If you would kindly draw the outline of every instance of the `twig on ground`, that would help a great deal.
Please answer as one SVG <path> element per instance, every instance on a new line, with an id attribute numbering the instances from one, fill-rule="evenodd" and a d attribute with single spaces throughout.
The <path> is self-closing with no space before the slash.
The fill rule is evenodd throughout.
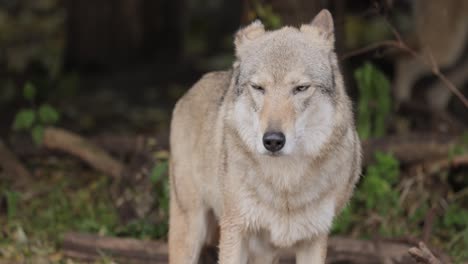
<path id="1" fill-rule="evenodd" d="M 423 231 L 423 241 L 424 243 L 428 243 L 431 235 L 435 218 L 437 214 L 436 208 L 433 207 L 427 212 L 425 217 Z"/>
<path id="2" fill-rule="evenodd" d="M 418 263 L 427 264 L 442 264 L 442 263 L 439 259 L 435 257 L 426 245 L 422 242 L 420 242 L 418 246 L 419 247 L 413 247 L 408 250 L 408 252 L 413 259 Z"/>
<path id="3" fill-rule="evenodd" d="M 468 166 L 468 154 L 463 154 L 465 155 L 457 156 L 452 158 L 450 157 L 446 157 L 441 159 L 435 160 L 431 160 L 423 164 L 424 171 L 429 175 L 432 175 L 442 170 L 447 169 L 453 167 Z"/>

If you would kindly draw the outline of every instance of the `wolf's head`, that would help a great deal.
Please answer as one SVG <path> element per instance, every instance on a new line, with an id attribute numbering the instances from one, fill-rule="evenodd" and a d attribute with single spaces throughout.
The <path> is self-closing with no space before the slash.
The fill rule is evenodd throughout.
<path id="1" fill-rule="evenodd" d="M 273 155 L 316 155 L 330 139 L 340 115 L 337 115 L 339 102 L 348 100 L 344 90 L 334 50 L 334 29 L 331 14 L 326 10 L 322 10 L 310 24 L 303 25 L 299 28 L 286 27 L 273 31 L 266 31 L 261 22 L 257 21 L 242 29 L 236 34 L 235 41 L 237 59 L 234 65 L 232 86 L 235 94 L 233 113 L 233 118 L 237 130 L 248 147 L 257 153 Z"/>

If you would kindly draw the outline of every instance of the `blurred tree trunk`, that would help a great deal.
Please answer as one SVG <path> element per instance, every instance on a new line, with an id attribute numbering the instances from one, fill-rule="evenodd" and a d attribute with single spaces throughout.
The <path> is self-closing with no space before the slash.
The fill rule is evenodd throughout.
<path id="1" fill-rule="evenodd" d="M 67 42 L 65 63 L 68 68 L 75 68 L 90 67 L 105 68 L 150 59 L 160 55 L 156 51 L 163 50 L 165 56 L 177 56 L 182 43 L 182 34 L 180 24 L 180 15 L 184 2 L 183 0 L 176 0 L 172 1 L 164 0 L 66 0 L 67 19 Z"/>

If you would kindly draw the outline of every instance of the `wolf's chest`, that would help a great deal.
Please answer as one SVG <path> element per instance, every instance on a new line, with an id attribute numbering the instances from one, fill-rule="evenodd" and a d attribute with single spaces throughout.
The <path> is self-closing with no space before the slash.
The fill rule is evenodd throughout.
<path id="1" fill-rule="evenodd" d="M 313 238 L 314 236 L 326 234 L 330 229 L 335 212 L 335 202 L 332 193 L 335 184 L 328 170 L 317 166 L 312 166 L 300 159 L 278 159 L 275 163 L 261 164 L 256 165 L 252 164 L 243 164 L 237 167 L 252 168 L 242 174 L 242 170 L 232 175 L 242 175 L 236 185 L 240 187 L 237 191 L 238 204 L 245 227 L 252 232 L 267 232 L 272 244 L 284 248 L 290 247 L 300 241 Z"/>
<path id="2" fill-rule="evenodd" d="M 334 217 L 335 208 L 335 204 L 332 198 L 312 199 L 304 204 L 300 201 L 285 201 L 286 197 L 277 196 L 271 203 L 263 202 L 253 195 L 247 195 L 241 202 L 241 209 L 247 229 L 253 232 L 266 231 L 269 235 L 272 244 L 279 247 L 284 248 L 290 247 L 300 241 L 312 238 L 315 236 L 328 233 Z M 298 197 L 299 200 L 307 198 L 302 197 Z"/>
<path id="3" fill-rule="evenodd" d="M 326 184 L 322 183 L 316 183 L 304 184 L 304 190 L 291 194 L 274 192 L 268 183 L 258 183 L 255 185 L 250 185 L 246 182 L 241 191 L 244 193 L 243 197 L 239 202 L 241 213 L 244 217 L 245 225 L 247 229 L 253 232 L 266 231 L 269 235 L 272 244 L 279 247 L 284 248 L 290 247 L 299 241 L 312 238 L 320 234 L 328 233 L 332 223 L 335 212 L 335 203 L 331 195 L 327 195 Z"/>

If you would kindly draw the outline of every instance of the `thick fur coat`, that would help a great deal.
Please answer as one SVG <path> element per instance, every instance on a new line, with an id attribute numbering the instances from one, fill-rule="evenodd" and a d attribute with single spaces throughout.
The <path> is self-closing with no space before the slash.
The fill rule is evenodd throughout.
<path id="1" fill-rule="evenodd" d="M 346 93 L 334 49 L 333 21 L 329 12 L 323 9 L 312 22 L 299 28 L 286 27 L 273 31 L 266 31 L 261 23 L 257 21 L 239 31 L 235 37 L 236 60 L 231 71 L 208 73 L 180 99 L 175 108 L 171 125 L 170 204 L 170 229 L 169 234 L 170 264 L 197 263 L 203 245 L 214 238 L 218 224 L 220 226 L 219 263 L 276 263 L 282 250 L 296 251 L 297 263 L 325 263 L 327 237 L 334 218 L 343 208 L 349 199 L 360 173 L 361 159 L 360 143 L 354 126 L 351 103 Z M 267 133 L 281 135 L 281 139 L 267 140 Z M 278 143 L 277 148 L 271 148 L 270 142 Z"/>

